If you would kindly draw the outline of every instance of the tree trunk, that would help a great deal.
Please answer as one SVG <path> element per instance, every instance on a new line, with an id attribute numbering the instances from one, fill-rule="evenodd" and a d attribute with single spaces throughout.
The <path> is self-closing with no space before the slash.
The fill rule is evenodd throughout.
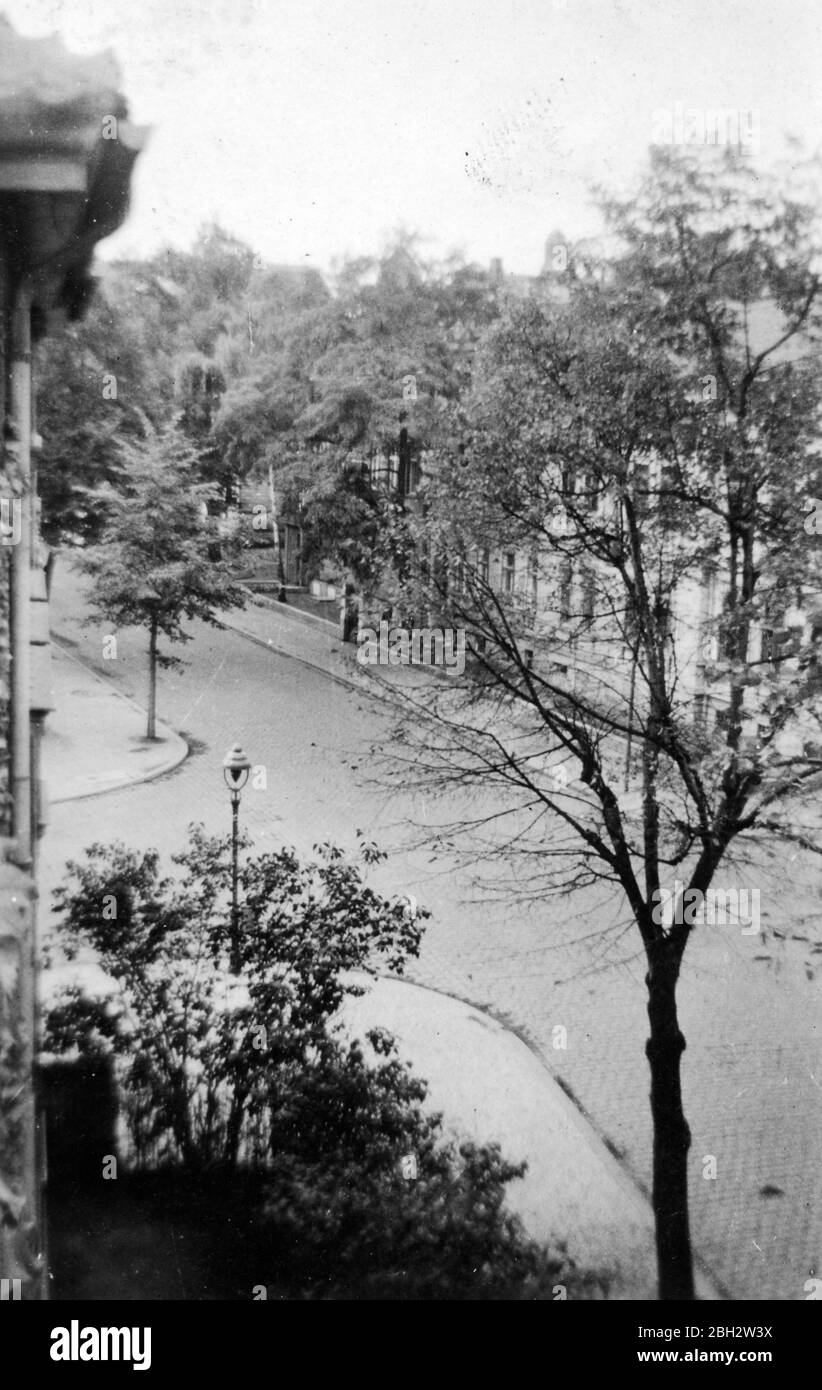
<path id="1" fill-rule="evenodd" d="M 157 661 L 157 646 L 158 628 L 157 621 L 153 620 L 150 627 L 149 658 L 149 679 L 148 702 L 147 739 L 156 739 L 156 683 Z"/>
<path id="2" fill-rule="evenodd" d="M 653 1128 L 653 1206 L 655 1218 L 659 1292 L 660 1301 L 695 1299 L 688 1207 L 688 1156 L 691 1139 L 682 1104 L 680 1062 L 686 1044 L 678 1023 L 675 994 L 679 962 L 667 949 L 662 959 L 653 962 L 646 977 L 650 1034 L 646 1047 L 651 1073 L 650 1097 Z"/>

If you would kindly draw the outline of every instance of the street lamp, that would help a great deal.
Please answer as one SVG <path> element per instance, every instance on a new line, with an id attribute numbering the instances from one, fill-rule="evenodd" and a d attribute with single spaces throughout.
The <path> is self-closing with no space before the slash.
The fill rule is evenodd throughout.
<path id="1" fill-rule="evenodd" d="M 238 814 L 241 791 L 248 779 L 251 765 L 239 744 L 235 744 L 228 751 L 223 761 L 224 779 L 231 793 L 232 815 L 232 901 L 231 924 L 231 971 L 238 975 L 240 968 L 239 914 L 238 893 Z"/>

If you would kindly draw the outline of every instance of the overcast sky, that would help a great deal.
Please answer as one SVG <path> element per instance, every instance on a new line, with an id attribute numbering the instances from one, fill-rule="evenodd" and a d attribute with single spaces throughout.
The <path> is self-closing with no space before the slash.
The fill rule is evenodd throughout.
<path id="1" fill-rule="evenodd" d="M 0 0 L 2 10 L 22 35 L 57 33 L 78 53 L 111 46 L 119 58 L 132 117 L 155 127 L 150 144 L 138 162 L 132 210 L 125 227 L 106 243 L 106 254 L 145 254 L 166 243 L 189 246 L 200 223 L 215 218 L 271 261 L 328 267 L 337 255 L 375 253 L 398 224 L 422 232 L 434 254 L 456 247 L 482 263 L 499 254 L 508 269 L 534 274 L 541 266 L 545 236 L 556 226 L 572 237 L 595 233 L 599 225 L 588 194 L 591 181 L 625 189 L 637 178 L 661 111 L 735 109 L 758 159 L 768 164 L 782 153 L 785 132 L 798 136 L 810 151 L 822 147 L 822 6 L 818 0 L 198 0 Z"/>

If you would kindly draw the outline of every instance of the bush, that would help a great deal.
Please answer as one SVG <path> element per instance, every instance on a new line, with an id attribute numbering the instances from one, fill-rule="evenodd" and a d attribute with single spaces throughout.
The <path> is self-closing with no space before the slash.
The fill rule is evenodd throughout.
<path id="1" fill-rule="evenodd" d="M 425 912 L 411 914 L 406 902 L 381 898 L 364 882 L 364 871 L 383 855 L 364 842 L 355 862 L 330 845 L 318 847 L 316 861 L 302 865 L 290 849 L 245 860 L 241 870 L 241 972 L 230 974 L 230 843 L 192 827 L 189 848 L 174 859 L 177 875 L 161 876 L 158 852 L 137 853 L 121 845 L 90 847 L 85 864 L 69 863 L 69 881 L 54 895 L 62 921 L 48 948 L 71 959 L 91 947 L 113 985 L 97 1000 L 75 983 L 54 997 L 46 1013 L 46 1048 L 53 1053 L 112 1060 L 120 1094 L 127 1169 L 184 1188 L 190 1210 L 214 1211 L 235 1236 L 220 1253 L 234 1297 L 249 1297 L 252 1285 L 270 1287 L 270 1297 L 335 1298 L 551 1298 L 557 1283 L 586 1297 L 598 1284 L 536 1246 L 504 1207 L 505 1187 L 525 1170 L 505 1162 L 496 1146 L 456 1145 L 443 1137 L 441 1118 L 425 1108 L 426 1086 L 398 1059 L 392 1037 L 376 1028 L 362 1041 L 348 1038 L 338 1017 L 345 996 L 364 992 L 357 976 L 381 966 L 398 973 L 418 950 Z"/>

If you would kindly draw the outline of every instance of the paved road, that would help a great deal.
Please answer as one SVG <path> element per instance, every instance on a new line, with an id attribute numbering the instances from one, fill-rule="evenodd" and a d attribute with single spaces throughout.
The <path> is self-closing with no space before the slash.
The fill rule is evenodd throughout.
<path id="1" fill-rule="evenodd" d="M 588 897 L 572 906 L 556 902 L 531 911 L 505 911 L 472 888 L 467 874 L 452 862 L 409 848 L 408 823 L 425 818 L 431 808 L 399 787 L 375 791 L 369 747 L 387 735 L 387 714 L 376 702 L 228 632 L 194 625 L 185 670 L 160 677 L 160 715 L 192 741 L 193 754 L 175 773 L 144 787 L 54 809 L 43 860 L 44 882 L 54 882 L 66 857 L 94 839 L 126 837 L 132 844 L 175 849 L 191 819 L 224 830 L 229 815 L 219 764 L 228 743 L 240 740 L 254 763 L 265 767 L 267 787 L 245 791 L 242 818 L 259 846 L 289 842 L 304 852 L 326 837 L 350 848 L 359 827 L 393 853 L 379 884 L 389 891 L 412 893 L 435 912 L 413 977 L 487 1009 L 527 1038 L 579 1103 L 638 1182 L 648 1185 L 650 1161 L 643 964 L 631 938 L 615 926 L 618 905 Z M 681 985 L 683 1027 L 689 1042 L 684 1062 L 684 1093 L 693 1135 L 691 1186 L 694 1234 L 701 1255 L 735 1298 L 802 1299 L 805 1281 L 822 1267 L 822 1174 L 818 1160 L 822 1128 L 819 982 L 777 972 L 758 940 L 716 929 L 694 935 Z M 101 662 L 103 629 L 81 628 L 82 604 L 66 570 L 58 578 L 53 620 L 56 632 L 136 698 L 144 698 L 144 644 L 141 634 L 119 633 L 117 662 Z"/>

